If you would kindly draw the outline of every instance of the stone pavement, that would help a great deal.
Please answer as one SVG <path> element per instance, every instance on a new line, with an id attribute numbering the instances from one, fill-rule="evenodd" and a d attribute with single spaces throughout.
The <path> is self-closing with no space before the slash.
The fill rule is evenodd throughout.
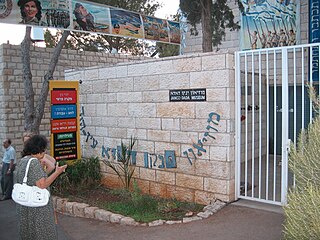
<path id="1" fill-rule="evenodd" d="M 91 219 L 79 218 L 58 214 L 58 232 L 59 240 L 85 240 L 89 239 L 126 240 L 186 240 L 190 239 L 211 240 L 280 240 L 283 227 L 284 216 L 279 208 L 276 212 L 268 210 L 261 210 L 262 206 L 257 206 L 261 209 L 255 209 L 242 206 L 238 203 L 228 205 L 213 215 L 206 219 L 180 224 L 151 227 L 135 226 L 128 226 L 100 221 Z M 18 239 L 15 203 L 11 200 L 0 202 L 0 240 L 13 240 Z"/>

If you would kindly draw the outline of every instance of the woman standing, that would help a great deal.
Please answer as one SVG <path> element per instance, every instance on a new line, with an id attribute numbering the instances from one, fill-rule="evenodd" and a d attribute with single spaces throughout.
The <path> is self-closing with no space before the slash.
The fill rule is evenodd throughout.
<path id="1" fill-rule="evenodd" d="M 37 186 L 42 189 L 47 188 L 49 191 L 49 187 L 60 174 L 65 171 L 67 165 L 61 166 L 61 167 L 57 164 L 54 172 L 48 177 L 46 173 L 41 165 L 40 160 L 44 157 L 48 142 L 44 136 L 39 135 L 35 135 L 25 142 L 21 160 L 17 166 L 17 182 L 22 184 L 27 164 L 30 158 L 36 158 L 31 161 L 26 183 L 31 186 Z M 54 218 L 54 213 L 52 200 L 50 197 L 49 203 L 43 207 L 28 207 L 17 204 L 18 221 L 20 238 L 23 240 L 50 240 L 57 239 L 57 235 Z"/>
<path id="2" fill-rule="evenodd" d="M 53 157 L 45 153 L 44 157 L 40 160 L 42 166 L 48 175 L 55 169 L 56 161 Z M 31 138 L 31 137 L 35 135 L 34 133 L 30 132 L 25 132 L 23 135 L 23 142 L 25 145 L 25 142 Z"/>

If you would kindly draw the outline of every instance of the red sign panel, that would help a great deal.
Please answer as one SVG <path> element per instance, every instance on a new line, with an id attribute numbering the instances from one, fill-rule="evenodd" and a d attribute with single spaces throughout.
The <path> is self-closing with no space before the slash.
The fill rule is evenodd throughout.
<path id="1" fill-rule="evenodd" d="M 77 97 L 76 90 L 52 90 L 51 93 L 51 104 L 75 104 L 77 101 Z"/>
<path id="2" fill-rule="evenodd" d="M 54 133 L 71 132 L 75 132 L 77 129 L 77 119 L 62 119 L 60 120 L 52 120 L 51 123 L 51 132 Z"/>

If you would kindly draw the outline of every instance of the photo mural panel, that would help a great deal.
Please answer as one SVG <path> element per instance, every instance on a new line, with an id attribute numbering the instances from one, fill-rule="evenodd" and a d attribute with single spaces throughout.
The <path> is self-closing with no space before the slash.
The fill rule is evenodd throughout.
<path id="1" fill-rule="evenodd" d="M 81 0 L 0 0 L 0 23 L 17 24 L 55 28 L 76 31 L 91 32 L 123 37 L 128 37 L 158 41 L 176 44 L 180 44 L 180 24 L 177 22 L 169 21 L 147 16 L 143 16 L 138 13 L 104 5 Z"/>
<path id="2" fill-rule="evenodd" d="M 143 35 L 143 31 L 142 22 L 139 14 L 119 9 L 110 8 L 111 21 L 112 27 L 112 34 L 130 37 L 139 38 L 144 38 Z"/>
<path id="3" fill-rule="evenodd" d="M 146 39 L 160 41 L 165 42 L 169 42 L 169 32 L 168 21 L 166 20 L 161 19 L 153 17 L 147 16 L 142 15 L 143 22 L 144 28 L 145 37 Z"/>
<path id="4" fill-rule="evenodd" d="M 90 3 L 86 3 L 85 1 L 78 1 L 72 0 L 72 11 L 73 17 L 72 21 L 74 30 L 88 31 L 93 32 L 104 33 L 109 34 L 110 32 L 111 21 L 110 16 L 110 8 L 108 7 L 98 5 L 94 5 Z"/>
<path id="5" fill-rule="evenodd" d="M 300 42 L 300 28 L 298 27 L 300 23 L 299 12 L 299 7 L 300 5 L 299 0 L 241 0 L 244 7 L 244 11 L 241 18 L 240 41 L 240 49 L 244 50 L 288 46 L 293 46 Z"/>

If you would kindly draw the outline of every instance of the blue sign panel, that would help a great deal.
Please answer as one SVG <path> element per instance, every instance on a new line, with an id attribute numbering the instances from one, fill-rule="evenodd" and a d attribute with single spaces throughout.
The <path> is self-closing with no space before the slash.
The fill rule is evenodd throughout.
<path id="1" fill-rule="evenodd" d="M 76 104 L 72 105 L 52 105 L 51 108 L 51 118 L 54 119 L 63 119 L 72 118 L 76 118 L 77 114 L 77 109 Z"/>
<path id="2" fill-rule="evenodd" d="M 316 43 L 320 42 L 320 0 L 309 0 L 309 43 Z M 315 81 L 319 81 L 319 47 L 313 47 L 312 50 L 312 74 L 312 80 Z"/>

